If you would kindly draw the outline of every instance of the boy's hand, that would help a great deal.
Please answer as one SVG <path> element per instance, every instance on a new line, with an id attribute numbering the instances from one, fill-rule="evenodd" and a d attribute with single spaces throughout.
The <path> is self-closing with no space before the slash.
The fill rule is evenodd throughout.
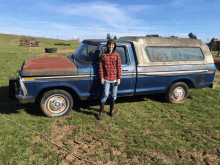
<path id="1" fill-rule="evenodd" d="M 104 78 L 101 78 L 101 84 L 105 85 L 104 84 Z"/>
<path id="2" fill-rule="evenodd" d="M 120 85 L 120 79 L 117 79 L 117 85 Z"/>

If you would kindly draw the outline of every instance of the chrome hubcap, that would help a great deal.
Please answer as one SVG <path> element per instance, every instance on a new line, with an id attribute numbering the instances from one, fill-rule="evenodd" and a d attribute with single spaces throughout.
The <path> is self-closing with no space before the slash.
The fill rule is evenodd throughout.
<path id="1" fill-rule="evenodd" d="M 63 101 L 60 99 L 55 99 L 51 104 L 52 109 L 56 110 L 60 110 L 58 109 L 62 108 L 63 105 Z"/>
<path id="2" fill-rule="evenodd" d="M 180 87 L 177 87 L 173 92 L 173 97 L 177 100 L 182 100 L 184 97 L 185 96 L 185 92 L 184 88 Z"/>
<path id="3" fill-rule="evenodd" d="M 66 97 L 62 95 L 53 95 L 46 100 L 46 105 L 48 110 L 53 113 L 60 113 L 64 111 L 69 105 L 69 103 Z"/>

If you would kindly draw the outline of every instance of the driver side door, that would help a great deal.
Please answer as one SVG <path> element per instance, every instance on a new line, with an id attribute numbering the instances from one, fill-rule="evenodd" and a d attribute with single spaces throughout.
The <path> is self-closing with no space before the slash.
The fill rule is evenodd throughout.
<path id="1" fill-rule="evenodd" d="M 121 60 L 121 64 L 122 74 L 121 83 L 118 87 L 117 97 L 118 96 L 128 96 L 133 95 L 134 91 L 134 89 L 132 86 L 132 76 L 131 78 L 133 72 L 134 72 L 130 66 L 130 60 L 128 54 L 128 50 L 126 46 L 125 45 L 121 45 L 116 47 L 116 51 L 119 55 Z M 90 84 L 90 96 L 93 98 L 100 98 L 103 92 L 103 85 L 101 84 L 101 80 L 99 74 L 99 60 L 103 52 L 105 52 L 107 48 L 104 45 L 100 47 L 99 52 L 98 58 L 95 59 L 92 64 L 90 72 L 91 73 Z"/>

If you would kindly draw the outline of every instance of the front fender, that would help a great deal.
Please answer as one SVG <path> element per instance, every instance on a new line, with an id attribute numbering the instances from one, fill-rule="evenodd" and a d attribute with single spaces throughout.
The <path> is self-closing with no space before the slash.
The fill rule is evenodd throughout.
<path id="1" fill-rule="evenodd" d="M 58 88 L 68 88 L 72 90 L 77 94 L 80 99 L 85 99 L 90 96 L 88 90 L 85 90 L 84 85 L 88 85 L 89 84 L 84 84 L 81 80 L 81 83 L 79 80 L 75 80 L 75 82 L 71 81 L 62 81 L 56 80 L 58 81 L 30 81 L 24 82 L 26 88 L 28 92 L 28 96 L 37 97 L 38 94 L 43 90 L 51 88 L 51 89 Z"/>

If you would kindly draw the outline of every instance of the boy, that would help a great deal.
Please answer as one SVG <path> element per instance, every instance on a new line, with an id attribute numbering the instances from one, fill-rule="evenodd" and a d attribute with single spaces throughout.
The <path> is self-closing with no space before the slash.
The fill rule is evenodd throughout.
<path id="1" fill-rule="evenodd" d="M 111 90 L 111 95 L 110 112 L 110 116 L 114 117 L 115 115 L 113 112 L 115 101 L 117 97 L 117 93 L 118 85 L 120 84 L 121 74 L 121 63 L 119 54 L 115 52 L 116 46 L 116 44 L 114 40 L 113 39 L 109 39 L 107 42 L 107 51 L 101 55 L 101 58 L 99 66 L 100 66 L 99 69 L 101 81 L 101 85 L 102 83 L 104 85 L 104 89 L 103 94 L 101 98 L 100 111 L 98 118 L 99 120 L 102 118 L 104 111 L 104 106 L 107 99 L 109 95 L 109 90 Z"/>

